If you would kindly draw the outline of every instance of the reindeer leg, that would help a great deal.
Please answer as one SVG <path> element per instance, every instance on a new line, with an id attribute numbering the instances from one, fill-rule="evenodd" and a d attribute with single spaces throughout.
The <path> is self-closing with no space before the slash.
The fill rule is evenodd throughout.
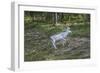
<path id="1" fill-rule="evenodd" d="M 56 44 L 55 46 L 55 41 L 52 41 L 52 43 L 55 49 L 57 49 Z"/>
<path id="2" fill-rule="evenodd" d="M 64 38 L 63 41 L 63 47 L 65 44 L 66 40 Z"/>

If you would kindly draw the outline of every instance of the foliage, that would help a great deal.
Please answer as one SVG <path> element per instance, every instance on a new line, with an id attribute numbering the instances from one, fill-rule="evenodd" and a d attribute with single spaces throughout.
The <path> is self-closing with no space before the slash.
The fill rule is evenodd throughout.
<path id="1" fill-rule="evenodd" d="M 57 13 L 57 15 L 53 12 L 39 12 L 25 11 L 24 14 L 24 31 L 24 60 L 27 61 L 33 61 L 50 60 L 55 60 L 72 59 L 77 59 L 90 58 L 90 15 L 88 14 L 71 13 Z M 64 46 L 62 46 L 61 42 L 58 42 L 57 45 L 58 49 L 54 49 L 51 42 L 50 37 L 52 35 L 57 34 L 65 30 L 69 25 L 70 27 L 72 32 L 69 36 L 66 42 L 66 45 Z"/>

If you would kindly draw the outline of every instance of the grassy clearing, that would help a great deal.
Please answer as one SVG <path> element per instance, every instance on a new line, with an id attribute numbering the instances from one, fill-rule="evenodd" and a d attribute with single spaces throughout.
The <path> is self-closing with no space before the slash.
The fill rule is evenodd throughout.
<path id="1" fill-rule="evenodd" d="M 34 24 L 30 24 L 30 25 L 25 27 L 25 31 L 24 35 L 25 41 L 24 40 L 25 47 L 24 45 L 25 50 L 24 55 L 24 60 L 27 61 L 34 61 L 49 60 L 56 60 L 71 59 L 77 59 L 90 58 L 90 40 L 89 42 L 90 34 L 90 25 L 88 24 L 80 25 L 76 25 L 70 26 L 72 33 L 68 36 L 70 37 L 66 43 L 65 47 L 64 45 L 63 47 L 62 45 L 58 43 L 57 47 L 59 48 L 55 50 L 52 45 L 50 38 L 51 35 L 59 33 L 62 31 L 64 31 L 65 27 L 64 25 L 56 26 L 55 26 L 51 24 L 39 23 L 41 24 L 35 23 Z M 72 50 L 67 51 L 65 50 L 70 49 Z M 78 44 L 78 45 L 76 44 L 77 42 Z"/>

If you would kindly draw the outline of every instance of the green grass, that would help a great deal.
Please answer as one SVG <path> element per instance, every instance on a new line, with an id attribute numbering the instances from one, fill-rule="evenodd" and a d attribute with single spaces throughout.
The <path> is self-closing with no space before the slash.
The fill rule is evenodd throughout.
<path id="1" fill-rule="evenodd" d="M 51 35 L 59 33 L 63 31 L 65 31 L 63 30 L 67 28 L 62 24 L 59 26 L 54 26 L 51 24 L 42 23 L 41 21 L 41 23 L 37 22 L 33 22 L 35 23 L 32 23 L 28 25 L 25 26 L 25 30 L 32 29 L 38 29 L 38 32 L 40 30 L 42 32 L 46 33 L 46 35 L 50 36 Z M 70 27 L 72 32 L 71 36 L 74 37 L 90 37 L 90 25 L 88 24 L 84 24 L 82 25 L 71 25 Z"/>
<path id="2" fill-rule="evenodd" d="M 71 36 L 74 37 L 88 37 L 89 39 L 90 35 L 90 25 L 89 24 L 85 24 L 83 25 L 75 25 L 71 26 L 72 33 Z"/>
<path id="3" fill-rule="evenodd" d="M 52 45 L 51 41 L 50 40 L 50 36 L 61 32 L 64 31 L 65 27 L 66 28 L 63 24 L 59 26 L 55 26 L 52 24 L 48 24 L 40 22 L 36 22 L 29 24 L 25 25 L 25 31 L 24 35 L 25 33 L 24 39 L 25 37 L 24 45 L 25 43 L 24 50 L 25 50 L 24 57 L 24 61 L 34 61 L 49 60 L 56 60 L 71 59 L 79 59 L 80 57 L 80 55 L 85 54 L 81 52 L 77 52 L 77 48 L 76 50 L 73 54 L 70 52 L 63 52 L 62 54 L 60 53 L 63 49 L 62 50 L 63 46 L 61 45 L 57 45 L 60 47 L 56 50 L 55 50 Z M 71 38 L 90 38 L 90 25 L 88 24 L 84 24 L 82 25 L 74 25 L 70 26 L 72 33 L 68 36 Z M 81 46 L 85 46 L 86 49 L 90 49 L 88 48 L 89 44 L 88 46 L 84 45 Z M 54 52 L 58 50 L 59 50 L 61 50 L 57 53 Z M 89 58 L 89 56 L 87 57 L 83 57 L 85 58 Z M 29 34 L 31 35 L 26 35 Z M 71 45 L 73 45 L 72 43 Z"/>

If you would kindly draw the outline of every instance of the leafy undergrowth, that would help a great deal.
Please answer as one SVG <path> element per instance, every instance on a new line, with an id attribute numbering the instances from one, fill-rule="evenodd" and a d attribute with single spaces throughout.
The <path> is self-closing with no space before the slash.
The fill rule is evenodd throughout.
<path id="1" fill-rule="evenodd" d="M 28 29 L 25 29 L 24 42 L 24 61 L 35 61 L 50 60 L 58 60 L 73 59 L 83 59 L 90 58 L 90 28 L 89 30 L 90 26 L 85 25 L 83 26 L 71 26 L 72 34 L 67 38 L 66 39 L 65 45 L 62 45 L 62 41 L 56 43 L 57 47 L 57 49 L 54 49 L 54 48 L 51 42 L 50 35 L 54 34 L 56 32 L 60 32 L 61 30 L 61 28 L 46 26 L 44 28 L 43 24 L 41 27 L 36 27 L 32 28 L 32 27 Z M 49 28 L 46 28 L 47 27 Z M 56 30 L 53 30 L 54 29 Z"/>

